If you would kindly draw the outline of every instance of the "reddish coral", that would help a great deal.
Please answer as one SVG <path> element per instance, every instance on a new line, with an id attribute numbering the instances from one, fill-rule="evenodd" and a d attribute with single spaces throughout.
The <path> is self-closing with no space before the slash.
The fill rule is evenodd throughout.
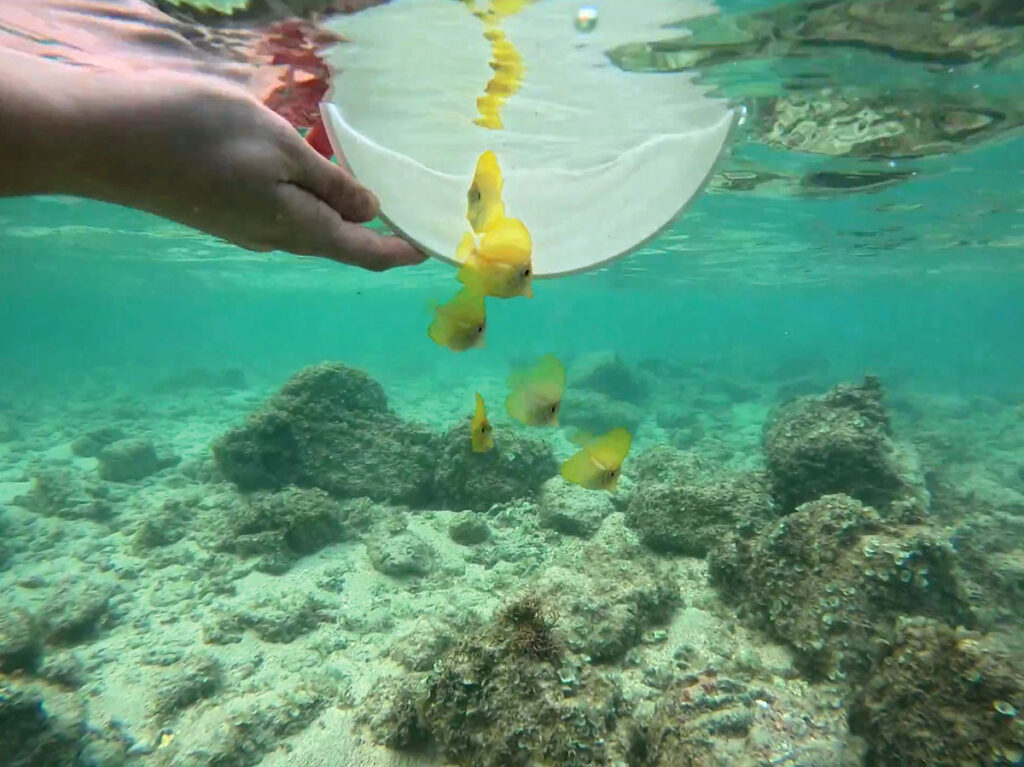
<path id="1" fill-rule="evenodd" d="M 254 53 L 276 70 L 276 79 L 262 96 L 264 103 L 296 127 L 308 129 L 314 140 L 310 145 L 326 156 L 330 156 L 330 147 L 324 136 L 319 107 L 329 87 L 331 71 L 319 52 L 327 45 L 341 42 L 341 38 L 302 20 L 290 19 L 272 25 L 266 29 L 263 36 L 256 44 Z"/>

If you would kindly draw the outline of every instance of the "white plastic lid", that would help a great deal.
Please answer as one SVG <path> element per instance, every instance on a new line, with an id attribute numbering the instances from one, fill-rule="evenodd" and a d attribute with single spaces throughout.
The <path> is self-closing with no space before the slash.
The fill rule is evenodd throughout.
<path id="1" fill-rule="evenodd" d="M 333 146 L 356 176 L 381 199 L 382 218 L 395 230 L 427 253 L 453 263 L 457 246 L 467 229 L 466 197 L 480 153 L 494 150 L 503 173 L 506 214 L 521 219 L 532 234 L 534 275 L 542 278 L 588 270 L 633 250 L 668 225 L 703 188 L 734 124 L 735 110 L 694 81 L 695 73 L 626 73 L 614 65 L 604 53 L 622 44 L 680 37 L 685 31 L 663 25 L 716 11 L 704 0 L 609 0 L 595 5 L 599 20 L 591 32 L 580 32 L 575 21 L 581 4 L 562 0 L 537 0 L 501 22 L 501 30 L 520 55 L 526 72 L 521 85 L 501 108 L 502 130 L 476 126 L 477 103 L 493 74 L 491 42 L 484 37 L 484 25 L 463 2 L 452 0 L 396 0 L 334 21 L 330 28 L 347 39 L 326 55 L 333 72 L 331 91 L 321 108 Z"/>

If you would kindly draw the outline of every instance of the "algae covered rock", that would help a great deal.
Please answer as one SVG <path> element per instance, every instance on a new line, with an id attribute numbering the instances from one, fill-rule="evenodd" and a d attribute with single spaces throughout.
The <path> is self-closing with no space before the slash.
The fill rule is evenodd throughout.
<path id="1" fill-rule="evenodd" d="M 711 667 L 698 672 L 676 677 L 661 688 L 652 706 L 638 712 L 638 725 L 631 734 L 628 764 L 632 767 L 677 767 L 684 765 L 766 765 L 781 764 L 838 767 L 859 767 L 863 764 L 862 749 L 850 740 L 839 695 L 820 696 L 811 691 L 806 684 L 764 685 L 754 680 L 727 676 Z"/>
<path id="2" fill-rule="evenodd" d="M 74 440 L 71 445 L 71 452 L 80 457 L 96 457 L 102 449 L 114 442 L 124 439 L 126 436 L 123 430 L 114 426 L 103 426 L 89 431 Z"/>
<path id="3" fill-rule="evenodd" d="M 959 563 L 964 573 L 967 591 L 970 597 L 972 608 L 978 616 L 980 625 L 987 627 L 1005 625 L 1009 628 L 1019 627 L 1024 620 L 1024 547 L 1021 543 L 1024 538 L 1024 517 L 985 510 L 970 503 L 957 510 L 965 517 L 952 528 L 951 541 L 956 550 Z"/>
<path id="4" fill-rule="evenodd" d="M 212 445 L 215 462 L 219 470 L 242 490 L 279 490 L 289 485 L 320 488 L 339 498 L 364 497 L 421 506 L 432 500 L 437 447 L 433 433 L 421 426 L 403 421 L 388 409 L 386 397 L 380 384 L 365 373 L 339 363 L 325 363 L 299 371 L 264 406 L 250 416 L 244 424 L 226 433 Z"/>
<path id="5" fill-rule="evenodd" d="M 740 605 L 743 613 L 761 627 L 796 650 L 798 663 L 813 677 L 855 681 L 863 677 L 895 621 L 903 615 L 926 615 L 953 625 L 972 625 L 974 618 L 964 595 L 951 544 L 926 527 L 898 526 L 885 522 L 877 511 L 846 495 L 832 495 L 804 505 L 747 541 L 731 535 L 709 554 L 709 575 L 726 600 Z"/>
<path id="6" fill-rule="evenodd" d="M 900 472 L 896 452 L 889 435 L 889 420 L 882 405 L 883 391 L 878 379 L 868 376 L 861 385 L 845 384 L 838 386 L 823 397 L 806 397 L 782 407 L 764 425 L 763 444 L 768 474 L 777 500 L 786 511 L 826 494 L 844 493 L 883 510 L 893 501 L 911 493 Z"/>
<path id="7" fill-rule="evenodd" d="M 223 610 L 206 622 L 204 626 L 204 641 L 211 644 L 225 644 L 240 641 L 242 632 L 249 629 L 262 641 L 279 644 L 286 644 L 314 630 L 321 624 L 334 619 L 327 603 L 311 594 L 305 593 L 270 594 L 244 607 Z"/>
<path id="8" fill-rule="evenodd" d="M 136 550 L 141 551 L 170 545 L 184 538 L 195 521 L 197 513 L 195 506 L 197 499 L 168 498 L 156 509 L 142 520 L 135 532 L 134 543 Z"/>
<path id="9" fill-rule="evenodd" d="M 667 621 L 681 602 L 676 578 L 652 556 L 638 549 L 623 557 L 623 552 L 610 550 L 601 544 L 592 544 L 544 570 L 533 589 L 534 596 L 553 606 L 561 636 L 567 648 L 586 656 L 596 663 L 611 662 L 621 657 L 639 642 L 644 632 Z"/>
<path id="10" fill-rule="evenodd" d="M 755 473 L 713 474 L 699 457 L 665 448 L 657 448 L 642 455 L 637 465 L 637 481 L 627 509 L 627 523 L 635 529 L 644 544 L 656 551 L 702 557 L 728 533 L 735 532 L 747 538 L 779 515 L 762 475 Z"/>
<path id="11" fill-rule="evenodd" d="M 82 732 L 81 711 L 69 710 L 69 706 L 63 705 L 42 686 L 23 681 L 3 678 L 0 682 L 0 759 L 10 767 L 31 767 L 46 765 L 76 765 L 76 755 L 80 747 L 79 738 Z"/>
<path id="12" fill-rule="evenodd" d="M 150 441 L 143 439 L 129 438 L 115 441 L 102 448 L 97 455 L 99 462 L 99 477 L 105 480 L 116 482 L 128 482 L 142 479 L 176 463 L 179 459 L 169 456 L 158 456 L 156 449 Z"/>
<path id="13" fill-rule="evenodd" d="M 473 453 L 470 438 L 470 421 L 464 420 L 452 427 L 445 436 L 438 460 L 435 481 L 438 502 L 445 507 L 454 510 L 488 511 L 493 505 L 534 496 L 544 481 L 558 473 L 558 466 L 551 449 L 544 441 L 506 429 L 495 434 L 495 449 L 485 453 Z"/>
<path id="14" fill-rule="evenodd" d="M 369 725 L 378 742 L 398 749 L 434 746 L 447 763 L 477 767 L 523 767 L 536 764 L 571 765 L 612 763 L 617 746 L 612 735 L 625 708 L 618 685 L 564 654 L 551 606 L 533 596 L 524 594 L 503 606 L 484 630 L 464 633 L 450 650 L 444 653 L 420 682 L 378 692 L 382 700 L 367 706 Z"/>
<path id="15" fill-rule="evenodd" d="M 870 746 L 869 763 L 930 767 L 934 765 L 1016 765 L 1024 760 L 1024 657 L 1009 650 L 997 635 L 982 635 L 923 618 L 900 620 L 888 642 L 886 652 L 873 667 L 865 685 L 854 691 L 850 705 L 850 730 L 866 739 Z"/>
<path id="16" fill-rule="evenodd" d="M 566 392 L 560 412 L 560 421 L 562 425 L 572 427 L 588 433 L 597 434 L 605 432 L 617 427 L 622 427 L 632 432 L 636 431 L 646 415 L 643 408 L 630 402 L 613 398 L 605 394 L 582 389 L 573 389 Z"/>
<path id="17" fill-rule="evenodd" d="M 218 765 L 237 767 L 259 764 L 264 755 L 281 747 L 281 742 L 307 728 L 332 701 L 326 685 L 313 680 L 296 686 L 286 685 L 279 689 L 242 692 L 221 705 L 206 707 L 192 726 L 180 729 L 171 741 L 154 748 L 144 763 L 156 767 L 212 767 Z"/>
<path id="18" fill-rule="evenodd" d="M 63 581 L 50 595 L 41 616 L 41 623 L 48 643 L 60 645 L 78 644 L 92 639 L 99 631 L 116 623 L 119 618 L 111 608 L 111 600 L 118 593 L 118 588 L 107 582 L 84 579 Z"/>
<path id="19" fill-rule="evenodd" d="M 107 521 L 114 513 L 114 506 L 109 499 L 107 490 L 103 485 L 84 481 L 68 470 L 58 469 L 46 469 L 36 474 L 30 492 L 12 499 L 14 503 L 40 515 L 60 517 L 67 519 L 82 519 L 96 521 Z"/>
<path id="20" fill-rule="evenodd" d="M 437 553 L 433 547 L 413 532 L 406 530 L 393 534 L 383 530 L 367 539 L 367 552 L 371 565 L 380 573 L 396 577 L 419 576 L 427 575 L 433 570 L 438 557 Z"/>
<path id="21" fill-rule="evenodd" d="M 583 358 L 573 365 L 570 375 L 574 388 L 588 389 L 614 399 L 637 403 L 645 399 L 649 394 L 649 383 L 642 373 L 635 371 L 613 352 L 600 352 Z"/>
<path id="22" fill-rule="evenodd" d="M 162 717 L 169 717 L 198 702 L 215 694 L 222 684 L 222 671 L 220 663 L 213 657 L 208 655 L 197 655 L 185 659 L 169 668 L 160 674 L 157 683 L 157 691 L 149 706 L 150 710 Z"/>
<path id="23" fill-rule="evenodd" d="M 256 493 L 225 508 L 216 508 L 203 516 L 206 537 L 215 549 L 243 555 L 254 555 L 260 558 L 258 569 L 273 573 L 286 572 L 297 558 L 313 553 L 328 545 L 354 537 L 355 533 L 348 519 L 349 508 L 322 490 L 291 487 L 279 492 Z"/>
<path id="24" fill-rule="evenodd" d="M 599 529 L 603 520 L 610 514 L 615 512 L 615 507 L 608 493 L 584 489 L 578 485 L 566 481 L 560 477 L 553 477 L 544 484 L 539 500 L 539 516 L 541 526 L 553 529 L 566 535 L 589 538 Z"/>
<path id="25" fill-rule="evenodd" d="M 0 672 L 9 672 L 21 670 L 33 670 L 37 665 L 42 647 L 42 633 L 37 621 L 27 611 L 17 608 L 7 607 L 0 612 Z"/>
<path id="26" fill-rule="evenodd" d="M 457 515 L 448 528 L 449 535 L 453 541 L 461 545 L 468 546 L 479 544 L 488 540 L 490 536 L 490 528 L 482 515 L 474 512 L 464 512 Z"/>

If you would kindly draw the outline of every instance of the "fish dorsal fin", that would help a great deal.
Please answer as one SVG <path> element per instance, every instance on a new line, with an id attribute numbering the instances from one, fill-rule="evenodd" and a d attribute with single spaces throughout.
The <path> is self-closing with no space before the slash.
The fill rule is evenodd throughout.
<path id="1" fill-rule="evenodd" d="M 514 218 L 502 218 L 491 225 L 484 231 L 477 249 L 480 256 L 488 260 L 515 264 L 528 263 L 532 254 L 532 241 L 528 230 L 521 220 Z"/>
<path id="2" fill-rule="evenodd" d="M 515 391 L 526 389 L 557 391 L 559 394 L 564 391 L 565 381 L 565 369 L 561 362 L 551 354 L 543 356 L 534 368 L 515 371 L 508 377 L 508 386 Z"/>
<path id="3" fill-rule="evenodd" d="M 626 429 L 618 427 L 602 435 L 587 442 L 584 446 L 584 451 L 590 456 L 605 470 L 618 470 L 630 449 L 632 437 Z"/>
<path id="4" fill-rule="evenodd" d="M 486 410 L 484 401 L 480 393 L 476 391 L 475 396 L 475 418 L 479 421 L 486 419 Z"/>

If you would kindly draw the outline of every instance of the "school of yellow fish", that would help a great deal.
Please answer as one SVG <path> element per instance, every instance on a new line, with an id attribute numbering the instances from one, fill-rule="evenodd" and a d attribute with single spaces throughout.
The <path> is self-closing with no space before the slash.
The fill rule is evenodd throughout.
<path id="1" fill-rule="evenodd" d="M 487 151 L 480 156 L 467 196 L 467 220 L 470 227 L 455 253 L 459 265 L 457 279 L 463 286 L 449 302 L 433 307 L 434 317 L 427 334 L 437 344 L 458 352 L 483 346 L 486 330 L 486 298 L 532 297 L 532 243 L 528 229 L 519 219 L 507 217 L 502 196 L 503 183 L 499 163 L 493 152 Z M 556 426 L 566 383 L 565 367 L 556 357 L 547 354 L 532 368 L 513 372 L 508 379 L 509 392 L 505 405 L 510 417 L 530 427 Z M 616 428 L 600 436 L 578 435 L 574 439 L 581 449 L 561 466 L 561 476 L 588 489 L 615 492 L 622 464 L 631 447 L 631 435 L 624 428 Z M 487 417 L 485 402 L 477 392 L 470 436 L 472 451 L 484 454 L 495 447 L 493 427 Z"/>
<path id="2" fill-rule="evenodd" d="M 460 265 L 456 277 L 463 287 L 446 304 L 432 304 L 433 318 L 427 334 L 436 343 L 458 353 L 484 345 L 486 332 L 486 298 L 533 297 L 532 239 L 523 221 L 507 216 L 503 196 L 503 179 L 497 156 L 486 150 L 478 159 L 467 195 L 467 220 L 470 226 L 456 249 L 455 259 Z M 495 72 L 485 89 L 485 95 L 477 99 L 478 117 L 474 122 L 482 128 L 502 130 L 501 110 L 508 98 L 520 89 L 525 70 L 522 58 L 500 28 L 501 22 L 530 4 L 534 0 L 490 0 L 480 9 L 474 0 L 462 0 L 484 24 L 484 35 L 492 47 L 491 69 Z M 512 418 L 530 427 L 556 426 L 566 383 L 565 366 L 552 355 L 546 355 L 532 368 L 511 373 L 505 409 Z M 592 490 L 615 492 L 623 461 L 630 450 L 632 438 L 627 429 L 615 428 L 600 436 L 577 434 L 574 439 L 581 449 L 560 467 L 563 478 Z M 471 424 L 470 442 L 473 452 L 485 453 L 496 447 L 483 396 L 475 392 L 475 408 Z"/>

